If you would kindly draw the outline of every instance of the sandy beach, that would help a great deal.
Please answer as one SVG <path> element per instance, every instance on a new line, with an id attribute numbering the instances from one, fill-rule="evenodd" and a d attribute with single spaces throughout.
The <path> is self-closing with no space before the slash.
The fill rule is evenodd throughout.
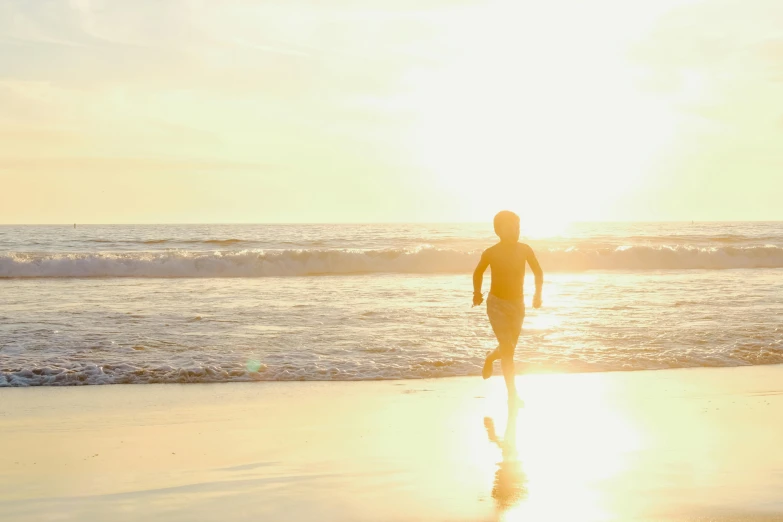
<path id="1" fill-rule="evenodd" d="M 0 389 L 0 513 L 5 521 L 245 520 L 534 520 L 538 521 L 681 520 L 783 520 L 783 383 L 783 366 L 620 373 L 524 376 L 519 379 L 521 393 L 527 402 L 509 431 L 501 379 L 464 378 L 417 381 L 163 385 L 12 389 Z"/>

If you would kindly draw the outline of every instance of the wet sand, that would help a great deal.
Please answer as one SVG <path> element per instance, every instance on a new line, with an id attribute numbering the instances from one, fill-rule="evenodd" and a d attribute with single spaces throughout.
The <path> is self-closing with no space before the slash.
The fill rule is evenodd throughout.
<path id="1" fill-rule="evenodd" d="M 17 521 L 192 521 L 310 521 L 519 520 L 530 521 L 698 521 L 783 520 L 783 366 L 593 374 L 523 376 L 518 381 L 526 404 L 509 426 L 501 379 L 466 378 L 417 381 L 223 384 L 213 385 L 139 385 L 69 388 L 0 389 L 0 519 Z"/>

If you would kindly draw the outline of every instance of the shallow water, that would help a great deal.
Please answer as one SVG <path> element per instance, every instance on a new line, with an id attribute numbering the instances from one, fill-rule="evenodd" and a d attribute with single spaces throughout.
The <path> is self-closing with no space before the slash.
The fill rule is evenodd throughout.
<path id="1" fill-rule="evenodd" d="M 198 277 L 138 277 L 110 277 L 96 272 L 84 277 L 7 277 L 0 280 L 0 386 L 271 380 L 335 380 L 404 379 L 478 374 L 485 354 L 495 345 L 483 307 L 471 309 L 471 271 L 478 247 L 492 240 L 468 229 L 461 237 L 456 225 L 432 226 L 449 246 L 465 258 L 464 265 L 438 270 L 435 261 L 423 272 L 394 269 L 395 257 L 389 253 L 386 270 L 349 275 L 302 276 L 303 270 L 291 270 L 291 276 L 224 277 L 209 263 L 194 264 Z M 565 237 L 530 240 L 548 272 L 542 311 L 529 309 L 517 357 L 520 371 L 604 371 L 783 363 L 783 268 L 704 269 L 653 269 L 551 270 L 547 255 L 568 250 L 552 244 L 608 243 L 611 235 L 616 252 L 629 248 L 694 249 L 709 255 L 709 240 L 703 230 L 698 241 L 679 237 L 656 247 L 647 244 L 653 236 L 660 243 L 663 236 L 640 225 L 622 235 L 608 225 L 600 239 Z M 51 228 L 2 227 L 6 250 L 0 253 L 0 265 L 25 254 L 39 260 L 25 262 L 29 271 L 39 270 L 56 256 L 93 256 L 109 267 L 111 256 L 235 256 L 284 255 L 274 249 L 255 250 L 224 243 L 217 250 L 151 247 L 144 251 L 97 247 L 87 251 L 82 236 L 77 250 L 64 230 L 61 247 Z M 371 256 L 383 243 L 396 250 L 431 248 L 411 241 L 413 233 L 398 225 L 386 228 L 387 239 L 360 228 L 369 239 L 359 239 L 350 225 L 342 233 L 355 240 L 349 249 L 326 249 L 327 256 Z M 238 227 L 225 235 L 179 227 L 95 227 L 88 236 L 132 239 L 175 237 L 229 237 L 258 234 L 259 227 Z M 773 241 L 777 229 L 768 224 L 743 243 L 734 235 L 735 248 L 742 249 L 757 241 Z M 22 252 L 20 230 L 27 230 L 30 245 L 38 244 L 42 249 Z M 319 230 L 300 227 L 296 241 L 318 237 Z M 725 244 L 729 235 L 723 226 L 712 235 Z M 322 241 L 337 244 L 339 234 L 332 229 Z M 300 244 L 300 255 L 315 255 Z M 676 246 L 676 241 L 691 241 L 686 247 Z M 783 248 L 781 241 L 763 248 Z"/>

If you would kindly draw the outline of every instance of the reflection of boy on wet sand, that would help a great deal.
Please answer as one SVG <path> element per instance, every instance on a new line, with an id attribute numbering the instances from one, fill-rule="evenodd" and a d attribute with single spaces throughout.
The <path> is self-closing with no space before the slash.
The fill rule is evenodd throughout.
<path id="1" fill-rule="evenodd" d="M 521 331 L 525 313 L 523 297 L 523 288 L 525 272 L 525 265 L 529 264 L 535 276 L 536 291 L 533 300 L 533 308 L 540 308 L 542 303 L 541 296 L 543 281 L 543 272 L 531 247 L 519 242 L 520 228 L 520 221 L 517 215 L 509 211 L 502 211 L 495 216 L 494 228 L 501 241 L 484 252 L 473 276 L 474 291 L 473 298 L 473 306 L 480 305 L 483 301 L 482 291 L 483 275 L 487 268 L 491 267 L 491 287 L 487 302 L 487 313 L 494 332 L 499 343 L 498 348 L 487 356 L 482 374 L 485 379 L 492 375 L 494 361 L 500 359 L 508 391 L 509 404 L 523 405 L 517 395 L 515 383 L 514 354 Z"/>
<path id="2" fill-rule="evenodd" d="M 506 510 L 527 497 L 526 478 L 517 456 L 516 441 L 516 434 L 517 412 L 516 408 L 509 409 L 508 420 L 503 440 L 497 436 L 493 420 L 485 416 L 484 423 L 489 440 L 498 445 L 502 453 L 502 460 L 498 465 L 493 486 L 492 495 L 501 509 Z"/>

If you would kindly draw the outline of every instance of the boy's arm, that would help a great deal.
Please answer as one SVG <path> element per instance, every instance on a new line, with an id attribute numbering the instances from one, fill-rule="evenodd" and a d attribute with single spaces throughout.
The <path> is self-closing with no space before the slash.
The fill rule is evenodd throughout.
<path id="1" fill-rule="evenodd" d="M 483 275 L 489 265 L 489 256 L 486 250 L 484 251 L 473 275 L 473 285 L 474 289 L 473 296 L 473 305 L 476 306 L 480 305 L 483 301 L 482 293 Z"/>
<path id="2" fill-rule="evenodd" d="M 534 273 L 536 290 L 533 302 L 533 306 L 538 309 L 541 305 L 541 298 L 544 279 L 543 271 L 538 261 L 532 248 L 528 246 L 527 261 Z"/>

